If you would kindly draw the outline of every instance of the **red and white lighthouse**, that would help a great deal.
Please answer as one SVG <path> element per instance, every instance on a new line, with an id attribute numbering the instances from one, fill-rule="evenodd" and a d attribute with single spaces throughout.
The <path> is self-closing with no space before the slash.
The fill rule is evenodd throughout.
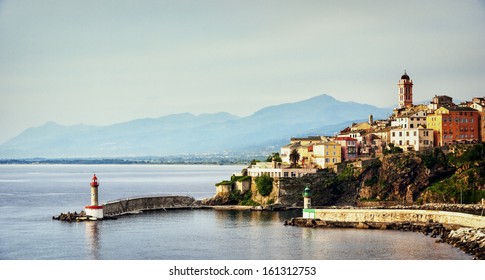
<path id="1" fill-rule="evenodd" d="M 91 205 L 89 205 L 85 206 L 85 211 L 87 216 L 90 216 L 90 219 L 96 220 L 99 219 L 103 219 L 104 215 L 103 214 L 103 206 L 98 205 L 98 185 L 99 187 L 98 179 L 94 173 L 90 184 L 91 186 Z"/>

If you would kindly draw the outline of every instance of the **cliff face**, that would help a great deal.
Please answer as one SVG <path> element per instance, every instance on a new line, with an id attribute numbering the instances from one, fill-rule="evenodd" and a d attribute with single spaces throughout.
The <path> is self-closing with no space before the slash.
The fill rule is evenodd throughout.
<path id="1" fill-rule="evenodd" d="M 485 151 L 483 143 L 471 146 L 458 146 L 453 148 L 450 152 L 447 158 L 449 162 L 455 169 L 453 173 L 448 176 L 435 181 L 421 194 L 420 199 L 423 202 L 456 203 L 476 203 L 485 197 Z"/>
<path id="2" fill-rule="evenodd" d="M 300 178 L 283 178 L 279 180 L 280 204 L 287 206 L 302 206 L 302 193 L 306 185 L 310 187 L 312 194 L 312 204 L 316 206 L 346 205 L 353 206 L 357 204 L 373 202 L 378 203 L 392 203 L 441 202 L 451 202 L 433 199 L 432 192 L 428 191 L 429 186 L 446 179 L 455 174 L 457 168 L 449 162 L 448 157 L 439 149 L 434 149 L 423 153 L 407 153 L 391 154 L 379 159 L 375 159 L 364 162 L 350 163 L 337 174 L 323 171 L 316 174 L 310 174 Z M 428 199 L 423 199 L 423 194 L 427 194 Z"/>
<path id="3" fill-rule="evenodd" d="M 369 168 L 362 170 L 360 178 L 360 186 L 359 195 L 361 200 L 375 200 L 396 201 L 410 203 L 417 200 L 421 193 L 429 186 L 431 182 L 450 175 L 454 172 L 454 168 L 448 165 L 445 155 L 437 149 L 423 154 L 417 155 L 412 153 L 388 155 L 383 158 L 380 166 L 375 165 Z"/>
<path id="4" fill-rule="evenodd" d="M 287 206 L 303 206 L 303 202 L 302 193 L 307 185 L 311 191 L 312 204 L 316 206 L 345 205 L 355 205 L 358 194 L 358 181 L 341 177 L 334 173 L 324 171 L 314 174 L 309 174 L 300 178 L 281 178 L 279 182 L 280 192 L 280 204 Z"/>
<path id="5" fill-rule="evenodd" d="M 301 206 L 303 202 L 301 194 L 306 186 L 310 187 L 312 194 L 312 204 L 316 206 L 347 205 L 353 206 L 360 202 L 374 201 L 379 202 L 399 202 L 412 203 L 417 201 L 422 193 L 431 183 L 440 178 L 446 177 L 453 173 L 455 169 L 449 165 L 444 154 L 439 151 L 430 151 L 429 154 L 416 155 L 411 153 L 386 155 L 382 160 L 376 159 L 365 162 L 350 163 L 337 174 L 330 172 L 322 172 L 307 175 L 301 178 L 280 178 L 280 202 L 284 205 Z"/>
<path id="6" fill-rule="evenodd" d="M 266 195 L 261 195 L 255 186 L 254 177 L 251 184 L 251 193 L 244 199 L 263 205 L 278 203 L 284 206 L 303 206 L 302 194 L 305 187 L 309 186 L 312 194 L 312 205 L 317 206 L 333 206 L 370 204 L 435 203 L 477 203 L 481 198 L 485 198 L 485 145 L 477 145 L 456 146 L 445 154 L 442 150 L 437 148 L 425 152 L 389 154 L 380 159 L 376 159 L 348 163 L 337 173 L 322 171 L 299 178 L 286 178 L 274 179 L 272 191 Z"/>

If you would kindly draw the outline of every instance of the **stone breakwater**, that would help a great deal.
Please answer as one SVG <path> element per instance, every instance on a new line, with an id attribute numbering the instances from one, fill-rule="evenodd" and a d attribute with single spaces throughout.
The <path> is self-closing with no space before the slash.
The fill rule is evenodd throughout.
<path id="1" fill-rule="evenodd" d="M 426 210 L 445 211 L 450 212 L 465 213 L 474 215 L 485 216 L 485 204 L 451 204 L 437 203 L 433 203 L 418 205 L 401 205 L 387 206 L 379 205 L 379 202 L 368 202 L 364 203 L 360 203 L 363 207 L 358 207 L 358 208 L 375 209 L 398 209 L 421 210 Z M 341 208 L 343 207 L 327 207 L 331 209 Z M 354 208 L 353 206 L 348 208 Z"/>
<path id="2" fill-rule="evenodd" d="M 477 260 L 485 260 L 485 228 L 462 228 L 452 229 L 440 223 L 429 222 L 424 224 L 407 222 L 401 223 L 357 222 L 347 222 L 323 221 L 319 219 L 295 218 L 284 222 L 284 225 L 317 228 L 349 228 L 366 229 L 389 230 L 395 230 L 419 232 L 432 238 L 439 238 L 434 242 L 447 243 L 456 247 L 473 256 Z"/>
<path id="3" fill-rule="evenodd" d="M 116 216 L 128 214 L 134 214 L 139 213 L 145 211 L 166 210 L 173 209 L 180 209 L 196 207 L 194 198 L 187 196 L 149 196 L 145 197 L 138 197 L 121 199 L 113 201 L 110 201 L 103 205 L 104 207 L 104 216 Z"/>
<path id="4" fill-rule="evenodd" d="M 365 229 L 396 230 L 420 232 L 433 238 L 440 237 L 436 241 L 450 244 L 481 260 L 485 259 L 485 227 L 484 225 L 485 217 L 460 213 L 454 213 L 442 211 L 418 210 L 393 210 L 371 209 L 315 209 L 316 218 L 295 218 L 284 222 L 284 225 L 318 228 L 352 228 Z M 467 227 L 467 225 L 474 225 L 474 227 Z"/>

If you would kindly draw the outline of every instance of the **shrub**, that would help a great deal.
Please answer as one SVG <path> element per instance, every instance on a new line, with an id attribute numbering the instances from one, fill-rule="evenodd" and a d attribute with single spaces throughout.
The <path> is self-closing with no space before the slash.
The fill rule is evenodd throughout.
<path id="1" fill-rule="evenodd" d="M 217 185 L 215 186 L 226 185 L 232 185 L 233 182 L 232 181 L 224 180 L 220 182 L 214 185 Z"/>
<path id="2" fill-rule="evenodd" d="M 354 174 L 354 169 L 353 165 L 350 164 L 345 167 L 345 168 L 341 173 L 337 175 L 337 179 L 341 182 L 354 180 L 355 179 Z"/>
<path id="3" fill-rule="evenodd" d="M 259 193 L 263 196 L 268 196 L 271 192 L 273 188 L 273 179 L 268 175 L 264 175 L 257 177 L 255 180 L 256 186 L 258 190 Z"/>

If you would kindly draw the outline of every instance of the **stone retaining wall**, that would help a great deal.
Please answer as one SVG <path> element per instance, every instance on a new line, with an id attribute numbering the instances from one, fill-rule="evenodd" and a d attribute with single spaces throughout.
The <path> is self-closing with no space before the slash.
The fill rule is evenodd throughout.
<path id="1" fill-rule="evenodd" d="M 194 198 L 186 196 L 156 196 L 152 197 L 142 197 L 122 199 L 108 202 L 102 206 L 104 206 L 104 216 L 111 216 L 120 215 L 132 212 L 137 212 L 151 210 L 171 209 L 176 208 L 184 208 L 189 207 L 195 202 Z"/>
<path id="2" fill-rule="evenodd" d="M 343 222 L 383 223 L 396 223 L 403 222 L 426 223 L 432 220 L 433 222 L 440 223 L 444 225 L 456 225 L 474 228 L 485 228 L 485 217 L 468 214 L 442 211 L 424 210 L 403 210 L 381 209 L 305 209 L 304 212 L 309 211 L 314 212 L 314 216 L 312 215 L 315 219 L 320 219 L 324 221 Z"/>

